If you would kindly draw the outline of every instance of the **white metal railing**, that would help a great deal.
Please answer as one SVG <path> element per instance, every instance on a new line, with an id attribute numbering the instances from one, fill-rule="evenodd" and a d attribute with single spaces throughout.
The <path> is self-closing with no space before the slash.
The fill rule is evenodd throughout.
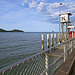
<path id="1" fill-rule="evenodd" d="M 54 75 L 55 71 L 61 66 L 59 65 L 63 65 L 62 64 L 66 59 L 68 56 L 72 51 L 75 47 L 75 38 L 73 38 L 71 39 L 66 41 L 62 43 L 56 45 L 46 50 L 36 54 L 30 57 L 24 59 L 11 65 L 6 67 L 2 69 L 0 69 L 0 75 Z M 62 46 L 60 45 L 64 46 L 64 49 L 61 51 L 64 53 L 59 52 L 60 55 L 58 57 L 52 56 L 50 55 L 54 54 L 55 51 L 58 51 L 57 47 L 60 46 Z"/>

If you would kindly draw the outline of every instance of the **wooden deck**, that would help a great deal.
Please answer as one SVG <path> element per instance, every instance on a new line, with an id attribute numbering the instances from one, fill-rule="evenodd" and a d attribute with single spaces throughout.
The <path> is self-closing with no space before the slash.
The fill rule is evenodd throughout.
<path id="1" fill-rule="evenodd" d="M 53 56 L 58 57 L 63 53 L 64 53 L 64 46 L 62 45 L 57 47 L 56 47 L 52 50 L 52 54 L 49 54 L 49 56 Z"/>
<path id="2" fill-rule="evenodd" d="M 59 69 L 56 73 L 55 75 L 75 75 L 75 48 L 72 53 L 68 56 L 66 60 Z"/>

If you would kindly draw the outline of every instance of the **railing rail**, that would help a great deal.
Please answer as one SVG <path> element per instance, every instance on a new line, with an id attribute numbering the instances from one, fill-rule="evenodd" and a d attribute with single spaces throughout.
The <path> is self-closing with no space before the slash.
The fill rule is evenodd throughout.
<path id="1" fill-rule="evenodd" d="M 9 74 L 14 75 L 26 75 L 24 74 L 29 75 L 35 75 L 33 74 L 40 75 L 46 75 L 51 74 L 52 75 L 55 70 L 63 63 L 68 55 L 68 52 L 70 54 L 75 47 L 74 48 L 75 44 L 75 38 L 73 38 L 71 39 L 61 43 L 49 48 L 49 49 L 43 51 L 31 56 L 31 57 L 26 58 L 22 60 L 11 65 L 4 68 L 0 69 L 0 75 L 11 75 Z M 61 45 L 65 45 L 64 46 L 66 49 L 65 53 L 63 50 L 63 52 L 58 58 L 54 57 L 53 58 L 47 54 L 52 54 L 53 53 L 52 50 Z M 64 59 L 62 59 L 62 56 L 64 56 Z M 70 49 L 70 53 L 69 51 Z M 60 59 L 60 63 L 59 61 Z M 66 48 L 67 47 L 69 48 Z"/>

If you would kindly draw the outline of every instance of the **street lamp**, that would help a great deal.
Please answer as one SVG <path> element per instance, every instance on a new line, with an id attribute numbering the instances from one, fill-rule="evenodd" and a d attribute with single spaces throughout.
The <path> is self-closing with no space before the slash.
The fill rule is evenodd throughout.
<path id="1" fill-rule="evenodd" d="M 59 35 L 60 37 L 60 19 L 61 7 L 60 7 L 62 4 L 61 2 L 59 5 Z"/>

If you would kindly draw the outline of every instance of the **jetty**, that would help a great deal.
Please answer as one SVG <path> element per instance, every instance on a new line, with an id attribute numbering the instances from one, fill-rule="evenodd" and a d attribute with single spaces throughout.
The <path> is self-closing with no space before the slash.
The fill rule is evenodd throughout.
<path id="1" fill-rule="evenodd" d="M 61 20 L 62 32 L 58 34 L 47 34 L 47 48 L 45 51 L 44 48 L 45 50 L 44 45 L 44 34 L 42 34 L 42 51 L 38 53 L 27 58 L 21 60 L 15 63 L 4 68 L 0 69 L 0 75 L 75 75 L 75 32 L 73 31 L 74 32 L 70 32 L 70 29 L 73 28 L 70 24 L 70 20 L 69 15 L 70 17 L 71 13 L 66 13 L 64 14 L 60 14 Z M 66 26 L 66 32 L 64 32 L 64 26 Z M 67 25 L 64 25 L 65 24 Z"/>

